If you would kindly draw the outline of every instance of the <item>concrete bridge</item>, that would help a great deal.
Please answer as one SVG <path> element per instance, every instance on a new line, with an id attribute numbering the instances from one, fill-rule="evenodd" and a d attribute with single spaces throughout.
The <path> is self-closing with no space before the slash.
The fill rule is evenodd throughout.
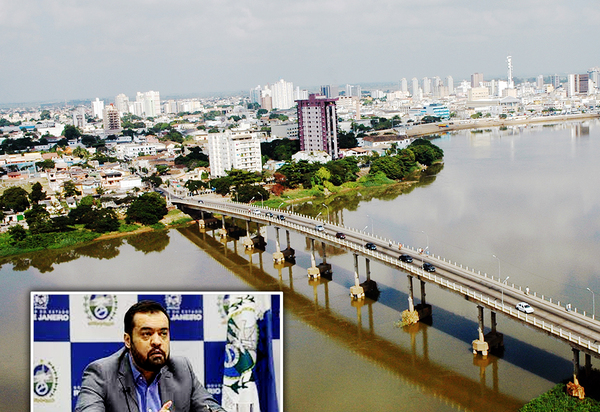
<path id="1" fill-rule="evenodd" d="M 219 214 L 297 232 L 315 240 L 344 249 L 354 254 L 355 268 L 355 285 L 351 287 L 350 294 L 353 299 L 364 299 L 365 291 L 363 286 L 376 289 L 376 282 L 371 277 L 368 263 L 372 260 L 407 273 L 409 289 L 409 309 L 419 310 L 421 317 L 431 314 L 430 306 L 426 302 L 426 283 L 433 283 L 446 290 L 458 294 L 477 305 L 479 318 L 478 337 L 473 342 L 474 353 L 479 352 L 485 355 L 495 346 L 503 346 L 502 335 L 496 331 L 496 314 L 501 313 L 513 319 L 568 343 L 573 349 L 574 375 L 580 370 L 579 356 L 582 351 L 585 355 L 585 372 L 591 371 L 591 357 L 600 358 L 600 323 L 587 314 L 544 295 L 480 272 L 456 262 L 451 262 L 439 256 L 430 256 L 417 249 L 353 229 L 295 213 L 240 203 L 205 199 L 199 200 L 188 198 L 171 198 L 171 202 L 180 208 Z M 414 305 L 413 282 L 415 278 L 420 281 L 421 305 Z M 358 266 L 358 257 L 366 258 L 366 281 L 361 284 Z M 484 337 L 484 309 L 490 310 L 492 331 Z M 516 310 L 516 304 L 520 302 L 526 302 L 535 310 L 529 314 Z M 400 253 L 413 257 L 413 263 L 404 262 L 397 259 Z M 423 269 L 424 262 L 434 265 L 436 271 L 428 272 Z M 375 251 L 364 246 L 369 242 L 377 246 Z M 346 239 L 336 238 L 336 233 L 344 233 Z M 279 230 L 277 230 L 277 244 L 279 252 Z M 313 246 L 312 261 L 315 266 Z M 311 276 L 319 276 L 314 271 Z"/>

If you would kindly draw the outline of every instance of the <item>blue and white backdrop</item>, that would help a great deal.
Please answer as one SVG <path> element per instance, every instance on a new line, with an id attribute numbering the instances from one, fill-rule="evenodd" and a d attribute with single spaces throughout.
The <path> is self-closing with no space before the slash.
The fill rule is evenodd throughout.
<path id="1" fill-rule="evenodd" d="M 237 404 L 245 405 L 252 404 L 254 412 L 277 412 L 281 410 L 282 388 L 282 292 L 229 293 L 225 292 L 185 293 L 135 293 L 131 292 L 113 293 L 31 292 L 31 410 L 38 412 L 74 410 L 84 368 L 93 360 L 110 355 L 123 346 L 123 317 L 128 308 L 138 300 L 151 299 L 163 304 L 171 317 L 171 354 L 186 357 L 190 360 L 200 381 L 226 409 L 234 411 Z M 246 392 L 234 393 L 229 388 L 240 385 L 249 388 Z M 239 367 L 246 364 L 246 369 Z"/>

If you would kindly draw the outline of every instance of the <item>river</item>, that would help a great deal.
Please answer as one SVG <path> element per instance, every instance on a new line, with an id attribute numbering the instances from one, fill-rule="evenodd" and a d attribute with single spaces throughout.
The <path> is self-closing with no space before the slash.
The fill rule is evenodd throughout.
<path id="1" fill-rule="evenodd" d="M 247 254 L 239 242 L 225 245 L 194 227 L 106 241 L 60 253 L 46 252 L 4 262 L 0 270 L 3 332 L 0 341 L 6 354 L 0 367 L 0 390 L 4 403 L 19 411 L 28 408 L 29 292 L 33 290 L 74 291 L 126 291 L 235 290 L 256 289 L 284 291 L 285 411 L 434 410 L 514 410 L 571 374 L 569 346 L 499 315 L 497 329 L 505 334 L 506 349 L 501 356 L 473 357 L 469 344 L 477 337 L 475 305 L 429 284 L 426 297 L 433 306 L 433 322 L 404 329 L 396 327 L 401 311 L 407 308 L 407 276 L 382 265 L 371 264 L 371 277 L 378 282 L 381 292 L 380 301 L 351 304 L 348 287 L 353 283 L 353 256 L 328 246 L 326 259 L 334 267 L 333 282 L 308 282 L 305 269 L 310 265 L 309 242 L 292 232 L 291 242 L 297 253 L 297 265 L 277 268 L 272 263 L 275 229 L 267 228 L 268 245 L 264 253 Z M 329 215 L 336 221 L 416 247 L 426 248 L 433 253 L 520 285 L 589 312 L 593 309 L 591 291 L 600 291 L 600 282 L 595 267 L 600 248 L 600 164 L 600 122 L 584 122 L 477 132 L 465 131 L 445 135 L 433 141 L 445 151 L 444 168 L 408 191 L 391 188 L 331 198 L 327 209 L 315 202 L 299 209 L 307 213 Z M 361 272 L 364 280 L 364 260 L 360 260 Z"/>

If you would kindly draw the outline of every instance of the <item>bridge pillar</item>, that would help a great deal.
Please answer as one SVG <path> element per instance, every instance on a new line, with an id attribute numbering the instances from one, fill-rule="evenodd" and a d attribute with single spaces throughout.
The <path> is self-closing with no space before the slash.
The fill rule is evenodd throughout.
<path id="1" fill-rule="evenodd" d="M 325 242 L 322 242 L 322 254 L 323 260 L 320 264 L 316 266 L 319 271 L 319 275 L 329 280 L 332 280 L 332 265 L 327 263 L 326 260 L 326 246 Z"/>
<path id="2" fill-rule="evenodd" d="M 200 229 L 204 229 L 205 227 L 204 215 L 204 211 L 202 210 L 200 211 L 201 215 L 201 219 L 199 220 L 198 221 L 198 225 Z"/>
<path id="3" fill-rule="evenodd" d="M 408 274 L 409 290 L 409 294 L 408 298 L 409 306 L 409 311 L 413 312 L 414 310 L 414 301 L 413 282 L 413 277 L 409 275 Z"/>
<path id="4" fill-rule="evenodd" d="M 589 353 L 585 353 L 585 369 L 586 377 L 588 377 L 590 376 L 592 367 L 591 362 L 591 356 Z"/>
<path id="5" fill-rule="evenodd" d="M 318 267 L 316 265 L 315 254 L 314 243 L 314 239 L 310 239 L 311 243 L 311 266 L 308 270 L 308 277 L 312 279 L 320 277 L 320 271 Z"/>
<path id="6" fill-rule="evenodd" d="M 281 251 L 280 248 L 279 231 L 279 227 L 275 227 L 276 231 L 276 251 L 273 255 L 273 261 L 276 263 L 283 263 L 284 261 L 284 255 Z"/>
<path id="7" fill-rule="evenodd" d="M 365 298 L 364 288 L 359 284 L 358 255 L 355 252 L 354 257 L 354 266 L 355 284 L 350 289 L 350 296 L 355 300 L 361 300 Z"/>
<path id="8" fill-rule="evenodd" d="M 491 314 L 491 331 L 487 334 L 486 334 L 484 339 L 488 345 L 489 349 L 504 348 L 503 338 L 503 334 L 498 332 L 497 333 L 497 329 L 496 312 L 491 311 L 490 316 Z"/>
<path id="9" fill-rule="evenodd" d="M 246 225 L 246 237 L 243 242 L 246 249 L 253 249 L 254 247 L 254 243 L 251 238 L 249 227 L 249 221 L 245 221 Z"/>
<path id="10" fill-rule="evenodd" d="M 472 342 L 473 350 L 473 354 L 477 354 L 479 351 L 484 356 L 488 356 L 489 346 L 485 340 L 484 333 L 484 307 L 478 305 L 478 338 Z"/>
<path id="11" fill-rule="evenodd" d="M 379 296 L 380 292 L 378 288 L 377 283 L 371 279 L 370 274 L 371 274 L 370 269 L 370 259 L 365 257 L 366 265 L 366 277 L 367 277 L 366 281 L 360 284 L 366 296 L 376 301 Z"/>
<path id="12" fill-rule="evenodd" d="M 225 221 L 225 216 L 223 213 L 221 216 L 222 226 L 219 232 L 222 237 L 226 239 L 227 233 Z"/>
<path id="13" fill-rule="evenodd" d="M 295 251 L 290 245 L 290 234 L 289 230 L 286 229 L 286 233 L 287 247 L 286 249 L 282 251 L 284 259 L 291 263 L 295 263 Z"/>
<path id="14" fill-rule="evenodd" d="M 421 303 L 414 306 L 415 310 L 417 311 L 419 316 L 419 320 L 427 318 L 432 315 L 432 310 L 431 305 L 427 304 L 426 302 L 425 281 L 421 279 L 420 280 Z M 414 303 L 414 295 L 413 297 L 413 305 Z"/>
<path id="15" fill-rule="evenodd" d="M 580 359 L 579 355 L 580 353 L 579 349 L 573 348 L 572 347 L 573 357 L 573 373 L 574 381 L 577 382 L 580 366 Z"/>

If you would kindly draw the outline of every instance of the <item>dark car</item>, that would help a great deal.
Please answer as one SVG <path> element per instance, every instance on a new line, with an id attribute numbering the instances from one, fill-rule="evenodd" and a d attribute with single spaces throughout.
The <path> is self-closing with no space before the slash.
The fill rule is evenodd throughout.
<path id="1" fill-rule="evenodd" d="M 405 254 L 401 254 L 398 259 L 401 261 L 408 263 L 409 263 L 413 262 L 413 258 L 409 255 Z"/>
<path id="2" fill-rule="evenodd" d="M 345 239 L 346 237 L 346 235 L 345 234 L 341 232 L 337 232 L 335 236 L 340 239 Z"/>
<path id="3" fill-rule="evenodd" d="M 375 244 L 371 242 L 367 242 L 369 243 L 366 243 L 365 248 L 369 249 L 370 250 L 377 250 L 377 248 Z"/>
<path id="4" fill-rule="evenodd" d="M 278 215 L 278 219 L 281 220 L 285 220 L 285 216 L 283 215 Z"/>
<path id="5" fill-rule="evenodd" d="M 273 213 L 271 212 L 265 212 L 265 215 L 268 217 L 273 217 Z"/>
<path id="6" fill-rule="evenodd" d="M 433 265 L 429 263 L 423 263 L 422 267 L 425 271 L 430 272 L 435 272 L 436 269 L 435 269 L 434 265 Z"/>

